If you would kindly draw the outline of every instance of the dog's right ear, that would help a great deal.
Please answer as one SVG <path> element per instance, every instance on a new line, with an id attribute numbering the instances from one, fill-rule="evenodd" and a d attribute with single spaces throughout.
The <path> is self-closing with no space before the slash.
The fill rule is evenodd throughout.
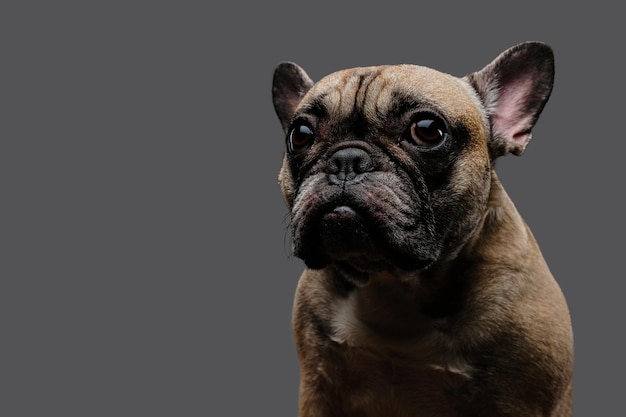
<path id="1" fill-rule="evenodd" d="M 314 84 L 314 83 L 303 69 L 295 63 L 289 62 L 282 62 L 274 71 L 272 92 L 275 111 L 285 131 L 288 129 L 292 118 L 298 105 L 304 96 Z"/>

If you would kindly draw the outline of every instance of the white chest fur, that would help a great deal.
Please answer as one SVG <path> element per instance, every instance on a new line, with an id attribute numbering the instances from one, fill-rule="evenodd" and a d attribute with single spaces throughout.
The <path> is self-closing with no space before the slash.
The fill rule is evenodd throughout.
<path id="1" fill-rule="evenodd" d="M 408 361 L 414 366 L 426 369 L 432 369 L 459 375 L 467 378 L 471 377 L 472 369 L 470 365 L 463 356 L 446 348 L 446 336 L 434 329 L 408 338 L 391 339 L 387 338 L 369 326 L 360 318 L 359 305 L 356 294 L 352 293 L 348 297 L 337 299 L 333 306 L 331 325 L 332 332 L 331 339 L 335 342 L 348 348 L 366 350 L 382 359 Z"/>

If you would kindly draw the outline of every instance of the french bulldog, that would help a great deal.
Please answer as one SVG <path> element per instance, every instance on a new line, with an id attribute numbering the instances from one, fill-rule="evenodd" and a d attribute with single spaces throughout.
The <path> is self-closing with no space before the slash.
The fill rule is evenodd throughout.
<path id="1" fill-rule="evenodd" d="M 521 155 L 531 138 L 531 131 L 551 94 L 554 76 L 554 57 L 551 47 L 542 42 L 524 42 L 504 51 L 482 69 L 461 78 L 419 65 L 387 65 L 346 69 L 331 74 L 314 83 L 302 68 L 291 62 L 280 63 L 273 75 L 273 104 L 286 136 L 286 151 L 278 179 L 290 216 L 294 255 L 307 265 L 298 283 L 293 310 L 293 328 L 300 368 L 299 417 L 409 417 L 416 416 L 467 417 L 524 416 L 563 417 L 572 415 L 573 334 L 567 304 L 531 232 L 506 193 L 494 170 L 496 158 L 508 154 Z"/>

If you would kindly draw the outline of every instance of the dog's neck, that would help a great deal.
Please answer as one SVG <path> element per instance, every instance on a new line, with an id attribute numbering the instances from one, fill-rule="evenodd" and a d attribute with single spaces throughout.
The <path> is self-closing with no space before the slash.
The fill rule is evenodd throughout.
<path id="1" fill-rule="evenodd" d="M 345 288 L 346 300 L 350 300 L 349 305 L 350 313 L 344 312 L 376 333 L 383 333 L 386 340 L 420 337 L 447 318 L 452 316 L 471 298 L 469 294 L 476 285 L 489 286 L 484 280 L 499 280 L 500 274 L 485 274 L 485 265 L 493 265 L 494 270 L 508 264 L 515 264 L 536 246 L 532 235 L 494 172 L 485 214 L 479 223 L 473 236 L 453 258 L 437 262 L 424 271 L 386 271 L 369 272 L 366 279 L 360 277 L 351 279 Z M 340 280 L 347 278 L 339 274 L 334 274 Z M 482 273 L 477 272 L 477 264 L 482 268 Z M 507 250 L 493 250 L 498 248 Z"/>
<path id="2" fill-rule="evenodd" d="M 500 182 L 495 171 L 492 171 L 490 192 L 485 213 L 472 237 L 466 244 L 458 257 L 473 259 L 479 258 L 487 263 L 506 263 L 519 259 L 528 251 L 529 245 L 535 246 L 533 235 Z"/>

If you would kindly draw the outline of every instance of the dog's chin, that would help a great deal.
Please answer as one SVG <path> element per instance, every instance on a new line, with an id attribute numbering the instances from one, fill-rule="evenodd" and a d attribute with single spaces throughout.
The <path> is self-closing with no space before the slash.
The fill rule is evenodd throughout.
<path id="1" fill-rule="evenodd" d="M 347 206 L 339 206 L 324 214 L 307 228 L 309 232 L 305 235 L 297 237 L 295 241 L 295 255 L 303 260 L 309 269 L 320 269 L 331 267 L 354 283 L 361 284 L 367 282 L 370 274 L 382 271 L 396 273 L 400 271 L 406 272 L 420 270 L 429 266 L 435 259 L 427 258 L 392 247 L 390 243 L 385 241 L 384 234 L 380 232 L 381 225 L 373 224 L 366 216 Z"/>

